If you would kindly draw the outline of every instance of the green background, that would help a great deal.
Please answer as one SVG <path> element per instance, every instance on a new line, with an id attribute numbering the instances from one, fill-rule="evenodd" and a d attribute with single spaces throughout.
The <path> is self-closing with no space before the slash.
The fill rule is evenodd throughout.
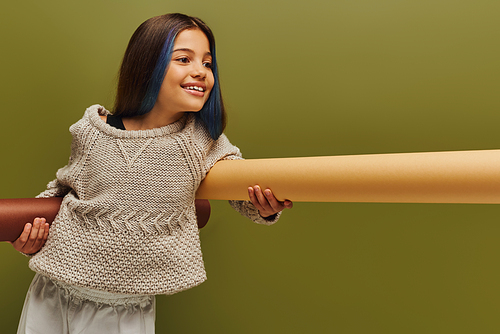
<path id="1" fill-rule="evenodd" d="M 222 88 L 229 113 L 228 137 L 249 158 L 436 151 L 499 148 L 500 2 L 493 0 L 458 1 L 446 0 L 397 0 L 221 1 L 95 1 L 32 1 L 3 2 L 0 9 L 1 183 L 0 198 L 31 197 L 42 191 L 57 169 L 67 163 L 70 144 L 69 126 L 80 118 L 87 106 L 97 103 L 112 107 L 117 70 L 127 42 L 135 28 L 149 17 L 170 12 L 182 12 L 203 18 L 216 34 Z M 209 280 L 193 290 L 157 299 L 157 333 L 500 333 L 499 205 L 316 203 L 295 203 L 294 209 L 285 213 L 279 223 L 269 228 L 248 222 L 224 202 L 214 202 L 210 224 L 200 232 Z M 0 243 L 0 333 L 14 333 L 32 273 L 27 267 L 27 259 L 14 251 L 8 243 Z"/>

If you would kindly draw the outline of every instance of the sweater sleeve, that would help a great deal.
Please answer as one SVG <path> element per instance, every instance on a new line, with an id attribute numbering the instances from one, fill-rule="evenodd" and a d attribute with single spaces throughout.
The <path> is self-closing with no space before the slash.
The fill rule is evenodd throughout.
<path id="1" fill-rule="evenodd" d="M 208 172 L 219 160 L 238 160 L 243 159 L 239 148 L 231 144 L 227 137 L 223 133 L 215 142 L 211 139 L 206 131 L 201 132 L 201 134 L 198 132 L 197 142 L 201 144 L 203 153 L 205 151 L 205 164 L 204 177 Z M 281 212 L 278 213 L 269 217 L 263 218 L 255 206 L 250 201 L 230 200 L 229 203 L 233 209 L 237 211 L 242 215 L 250 219 L 256 223 L 266 225 L 271 225 L 278 221 L 281 214 Z"/>
<path id="2" fill-rule="evenodd" d="M 281 214 L 281 211 L 269 217 L 263 218 L 265 217 L 260 216 L 259 212 L 253 204 L 249 201 L 242 201 L 230 200 L 229 203 L 232 207 L 242 215 L 250 219 L 256 223 L 266 225 L 271 225 L 277 222 Z"/>
<path id="3" fill-rule="evenodd" d="M 59 179 L 54 179 L 47 184 L 47 189 L 35 197 L 38 198 L 42 198 L 59 197 L 63 197 L 70 191 L 69 187 L 62 184 L 57 180 Z"/>
<path id="4" fill-rule="evenodd" d="M 83 118 L 69 128 L 72 135 L 71 154 L 67 165 L 59 169 L 56 174 L 56 178 L 48 183 L 47 189 L 36 196 L 38 198 L 63 197 L 71 191 L 71 179 L 76 177 L 75 176 L 71 177 L 70 175 L 74 175 L 79 166 L 83 164 L 82 160 L 85 156 L 86 149 L 83 138 L 88 137 L 88 128 L 89 130 L 88 121 Z"/>

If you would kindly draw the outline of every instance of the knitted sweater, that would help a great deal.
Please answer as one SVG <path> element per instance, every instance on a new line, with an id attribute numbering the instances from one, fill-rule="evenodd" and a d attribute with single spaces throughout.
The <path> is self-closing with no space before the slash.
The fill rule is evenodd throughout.
<path id="1" fill-rule="evenodd" d="M 30 269 L 52 278 L 72 285 L 110 292 L 133 294 L 171 294 L 196 286 L 206 279 L 199 238 L 194 201 L 197 188 L 212 166 L 221 159 L 241 159 L 240 151 L 228 141 L 224 134 L 215 142 L 192 114 L 188 114 L 173 124 L 149 130 L 127 131 L 114 128 L 103 121 L 99 116 L 110 114 L 102 106 L 94 105 L 87 109 L 82 119 L 70 127 L 73 138 L 71 154 L 68 165 L 58 170 L 57 177 L 39 197 L 64 196 L 60 210 L 51 227 L 48 240 L 43 248 L 29 260 Z M 258 223 L 269 225 L 275 222 L 262 219 L 253 205 L 247 201 L 232 201 L 231 205 L 243 214 Z"/>

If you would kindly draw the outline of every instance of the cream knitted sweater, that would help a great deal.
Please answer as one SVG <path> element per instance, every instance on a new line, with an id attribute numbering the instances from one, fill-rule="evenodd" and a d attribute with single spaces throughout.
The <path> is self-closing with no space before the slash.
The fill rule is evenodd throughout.
<path id="1" fill-rule="evenodd" d="M 117 129 L 105 123 L 99 116 L 110 114 L 102 106 L 94 105 L 87 109 L 82 119 L 70 127 L 73 138 L 71 155 L 68 165 L 58 170 L 57 177 L 39 197 L 64 196 L 61 208 L 51 227 L 48 240 L 42 250 L 30 259 L 30 269 L 52 278 L 72 285 L 110 292 L 133 294 L 171 294 L 196 286 L 206 279 L 200 244 L 194 204 L 196 188 L 214 164 L 221 159 L 241 159 L 240 151 L 223 135 L 216 141 L 212 140 L 204 127 L 197 122 L 194 116 L 189 114 L 173 124 L 151 130 L 127 131 Z M 230 204 L 243 214 L 256 222 L 269 225 L 278 220 L 265 221 L 250 202 L 235 201 Z"/>

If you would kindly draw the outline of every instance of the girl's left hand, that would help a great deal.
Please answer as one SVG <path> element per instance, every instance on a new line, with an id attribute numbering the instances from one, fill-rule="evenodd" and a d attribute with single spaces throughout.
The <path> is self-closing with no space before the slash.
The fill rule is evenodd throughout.
<path id="1" fill-rule="evenodd" d="M 33 254 L 37 252 L 42 248 L 46 241 L 48 237 L 49 231 L 49 225 L 44 218 L 34 218 L 33 224 L 27 223 L 24 228 L 22 233 L 18 239 L 13 242 L 10 242 L 16 250 L 25 254 L 29 255 Z"/>
<path id="2" fill-rule="evenodd" d="M 248 190 L 249 196 L 252 203 L 259 211 L 260 215 L 264 218 L 271 216 L 281 211 L 286 208 L 290 209 L 293 207 L 293 203 L 289 199 L 282 202 L 277 200 L 270 189 L 265 189 L 263 192 L 259 185 L 255 185 L 254 187 L 249 187 Z"/>

